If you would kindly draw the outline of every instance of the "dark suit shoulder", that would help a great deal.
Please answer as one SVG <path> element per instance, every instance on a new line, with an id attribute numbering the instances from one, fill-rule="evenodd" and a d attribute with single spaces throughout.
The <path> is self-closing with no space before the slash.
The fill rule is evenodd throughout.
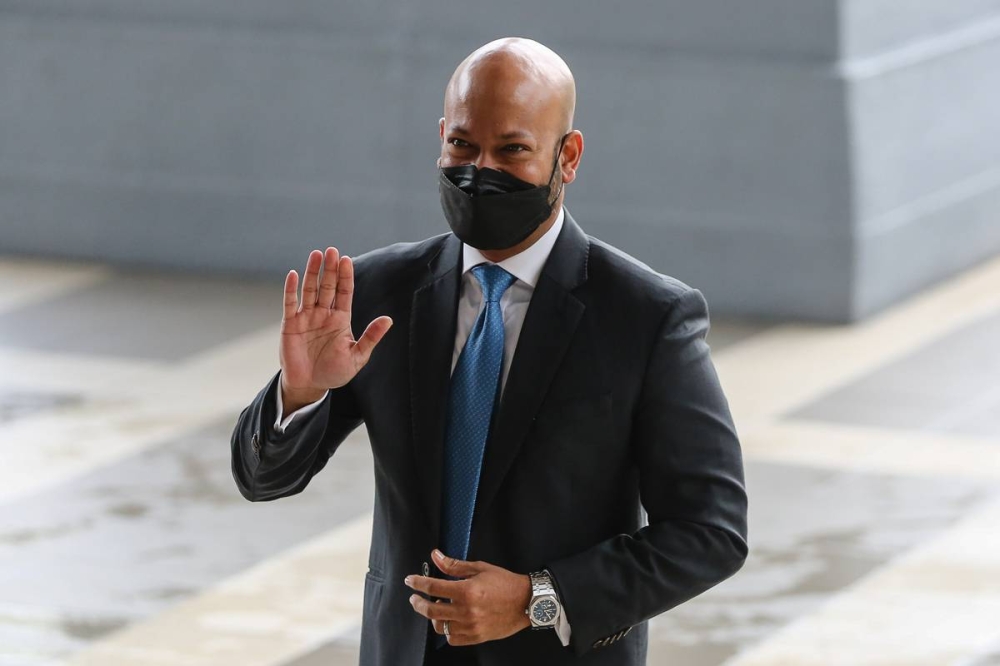
<path id="1" fill-rule="evenodd" d="M 426 267 L 428 262 L 440 251 L 450 234 L 445 233 L 419 241 L 409 242 L 399 242 L 369 251 L 354 258 L 355 265 L 359 270 L 371 267 L 383 270 L 405 270 L 413 266 Z"/>
<path id="2" fill-rule="evenodd" d="M 681 280 L 655 270 L 648 265 L 618 248 L 596 238 L 588 236 L 590 247 L 588 263 L 588 280 L 599 284 L 606 288 L 618 298 L 623 299 L 638 307 L 651 307 L 661 311 L 671 305 L 680 297 L 695 288 Z"/>
<path id="3" fill-rule="evenodd" d="M 443 248 L 450 233 L 444 233 L 421 241 L 396 243 L 370 251 L 353 258 L 355 269 L 356 291 L 374 304 L 399 288 L 415 288 L 428 274 L 428 264 Z"/>

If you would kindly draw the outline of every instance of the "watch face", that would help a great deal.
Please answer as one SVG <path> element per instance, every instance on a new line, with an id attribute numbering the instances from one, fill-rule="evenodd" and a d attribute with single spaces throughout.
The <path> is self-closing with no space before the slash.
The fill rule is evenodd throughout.
<path id="1" fill-rule="evenodd" d="M 552 599 L 540 599 L 532 608 L 532 616 L 536 623 L 541 624 L 548 624 L 554 621 L 558 613 L 558 605 Z"/>

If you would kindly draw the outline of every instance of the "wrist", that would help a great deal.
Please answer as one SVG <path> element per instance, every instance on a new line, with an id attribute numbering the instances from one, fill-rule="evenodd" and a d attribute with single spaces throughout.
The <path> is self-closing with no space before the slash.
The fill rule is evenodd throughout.
<path id="1" fill-rule="evenodd" d="M 529 575 L 525 574 L 520 576 L 521 580 L 521 594 L 518 599 L 518 603 L 517 607 L 519 612 L 521 628 L 531 628 L 531 622 L 528 613 L 530 603 L 533 593 L 533 589 L 531 579 Z"/>
<path id="2" fill-rule="evenodd" d="M 287 386 L 285 382 L 284 374 L 282 374 L 279 387 L 281 393 L 284 415 L 289 414 L 324 397 L 327 393 L 327 389 L 292 388 Z"/>

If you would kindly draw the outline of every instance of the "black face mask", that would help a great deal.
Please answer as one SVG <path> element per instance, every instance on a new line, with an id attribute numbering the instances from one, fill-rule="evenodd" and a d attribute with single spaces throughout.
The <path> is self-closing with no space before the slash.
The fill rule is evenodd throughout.
<path id="1" fill-rule="evenodd" d="M 553 202 L 558 199 L 561 188 L 550 201 L 551 187 L 566 134 L 560 141 L 548 183 L 537 186 L 506 173 L 489 168 L 478 169 L 472 165 L 439 168 L 439 189 L 442 208 L 448 223 L 455 235 L 466 244 L 481 250 L 507 249 L 516 245 L 532 234 L 551 215 Z"/>

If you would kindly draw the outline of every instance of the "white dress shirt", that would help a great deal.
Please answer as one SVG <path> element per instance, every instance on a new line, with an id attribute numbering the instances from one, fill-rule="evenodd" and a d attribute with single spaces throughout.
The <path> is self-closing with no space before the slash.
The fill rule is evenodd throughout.
<path id="1" fill-rule="evenodd" d="M 564 210 L 560 211 L 553 226 L 533 244 L 525 250 L 498 263 L 504 269 L 518 279 L 504 293 L 500 302 L 504 323 L 504 356 L 502 365 L 501 392 L 505 386 L 510 366 L 532 294 L 564 222 Z M 452 361 L 453 372 L 461 352 L 483 305 L 482 291 L 479 282 L 470 271 L 477 265 L 491 262 L 476 248 L 463 244 L 463 271 L 460 297 L 458 305 L 456 333 Z M 326 396 L 282 418 L 283 410 L 281 391 L 278 389 L 275 430 L 280 433 L 298 416 L 305 415 L 318 408 Z M 563 645 L 569 645 L 571 631 L 565 613 L 561 613 L 555 629 Z"/>

